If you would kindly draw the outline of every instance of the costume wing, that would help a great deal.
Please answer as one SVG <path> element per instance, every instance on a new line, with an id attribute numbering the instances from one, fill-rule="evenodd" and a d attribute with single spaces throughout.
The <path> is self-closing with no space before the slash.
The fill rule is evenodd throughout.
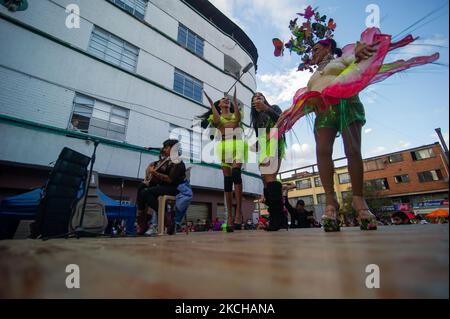
<path id="1" fill-rule="evenodd" d="M 408 60 L 400 60 L 390 63 L 384 64 L 384 60 L 389 52 L 408 45 L 417 39 L 409 35 L 397 42 L 391 42 L 391 36 L 386 34 L 382 34 L 380 30 L 376 28 L 368 28 L 361 34 L 361 42 L 368 44 L 376 44 L 377 50 L 373 56 L 358 63 L 353 62 L 339 74 L 332 83 L 320 92 L 308 92 L 308 88 L 302 88 L 297 91 L 294 97 L 292 106 L 287 110 L 283 112 L 276 124 L 278 130 L 277 134 L 280 136 L 292 128 L 296 121 L 308 113 L 315 111 L 321 112 L 331 105 L 339 103 L 340 99 L 353 97 L 370 85 L 382 81 L 395 74 L 413 67 L 424 65 L 436 61 L 439 57 L 439 52 L 429 56 L 414 57 Z M 356 44 L 351 44 L 343 47 L 343 59 L 353 58 Z"/>
<path id="2" fill-rule="evenodd" d="M 418 39 L 409 35 L 397 42 L 391 42 L 391 36 L 386 34 L 382 34 L 380 30 L 376 28 L 368 28 L 361 34 L 361 42 L 368 44 L 379 43 L 376 47 L 377 51 L 371 58 L 357 63 L 353 62 L 327 87 L 322 92 L 323 97 L 328 104 L 332 104 L 332 98 L 349 98 L 356 95 L 368 86 L 386 79 L 394 74 L 408 69 L 412 67 L 419 66 L 436 61 L 439 57 L 438 52 L 430 56 L 416 57 L 412 58 L 406 61 L 400 60 L 387 64 L 383 64 L 385 59 L 389 52 L 406 46 Z M 344 46 L 343 53 L 343 58 L 347 58 L 354 54 L 355 44 Z"/>

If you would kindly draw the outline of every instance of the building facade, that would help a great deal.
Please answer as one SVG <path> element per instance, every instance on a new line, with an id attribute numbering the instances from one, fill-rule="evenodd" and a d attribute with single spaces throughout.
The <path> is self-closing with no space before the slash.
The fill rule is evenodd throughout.
<path id="1" fill-rule="evenodd" d="M 90 156 L 93 150 L 92 138 L 100 141 L 94 168 L 100 175 L 100 188 L 109 196 L 131 202 L 135 201 L 136 189 L 148 164 L 157 159 L 157 153 L 146 148 L 159 147 L 166 138 L 180 138 L 186 165 L 191 168 L 191 181 L 194 191 L 194 198 L 188 215 L 193 219 L 212 219 L 217 216 L 223 217 L 223 179 L 220 164 L 203 162 L 202 147 L 206 139 L 193 125 L 193 119 L 209 109 L 208 102 L 203 98 L 202 89 L 217 101 L 233 84 L 245 66 L 252 62 L 253 66 L 237 83 L 238 97 L 244 111 L 244 123 L 249 123 L 251 97 L 256 88 L 255 76 L 258 56 L 255 46 L 243 31 L 207 1 L 127 0 L 43 0 L 30 2 L 26 11 L 12 12 L 0 6 L 0 105 L 0 198 L 20 193 L 45 184 L 51 165 L 65 146 Z M 243 173 L 244 200 L 243 204 L 244 218 L 250 218 L 254 207 L 253 200 L 263 191 L 256 164 L 247 164 Z"/>
<path id="2" fill-rule="evenodd" d="M 379 196 L 389 198 L 392 203 L 386 210 L 413 210 L 417 213 L 424 214 L 438 207 L 448 207 L 449 175 L 443 151 L 439 143 L 435 143 L 375 157 L 364 159 L 364 177 L 365 183 L 378 192 Z M 293 204 L 299 199 L 304 200 L 307 206 L 321 210 L 325 203 L 325 196 L 316 165 L 290 171 L 281 173 L 280 176 L 285 184 L 295 183 L 296 189 L 289 192 L 289 199 Z M 334 179 L 336 196 L 340 204 L 351 194 L 351 188 L 350 177 L 347 166 L 335 166 Z"/>

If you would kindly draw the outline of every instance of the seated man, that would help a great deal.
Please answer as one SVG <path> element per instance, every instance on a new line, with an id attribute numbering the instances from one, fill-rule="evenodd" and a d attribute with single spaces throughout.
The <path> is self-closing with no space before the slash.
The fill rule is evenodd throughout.
<path id="1" fill-rule="evenodd" d="M 153 163 L 151 163 L 146 171 L 146 177 L 143 183 L 143 186 L 139 187 L 137 199 L 137 223 L 138 225 L 137 234 L 141 235 L 145 233 L 148 227 L 149 216 L 146 212 L 146 205 L 156 212 L 158 211 L 158 197 L 165 195 L 176 196 L 179 192 L 177 189 L 180 184 L 185 181 L 186 168 L 183 162 L 180 158 L 177 150 L 179 146 L 178 140 L 170 139 L 164 142 L 161 150 L 160 159 Z"/>

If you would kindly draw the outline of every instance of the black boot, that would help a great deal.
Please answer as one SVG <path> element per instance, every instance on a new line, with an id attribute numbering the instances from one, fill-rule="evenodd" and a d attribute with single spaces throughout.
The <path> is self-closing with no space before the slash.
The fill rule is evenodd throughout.
<path id="1" fill-rule="evenodd" d="M 282 186 L 280 182 L 271 182 L 267 184 L 267 192 L 266 205 L 268 206 L 269 216 L 269 227 L 265 230 L 270 231 L 277 231 L 282 228 L 286 226 L 287 222 L 286 218 L 283 213 L 282 190 Z"/>

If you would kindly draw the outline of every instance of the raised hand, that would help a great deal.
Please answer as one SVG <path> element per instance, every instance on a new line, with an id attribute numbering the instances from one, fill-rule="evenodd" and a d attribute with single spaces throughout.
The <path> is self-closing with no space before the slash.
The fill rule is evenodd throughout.
<path id="1" fill-rule="evenodd" d="M 355 49 L 355 62 L 358 63 L 364 60 L 368 59 L 373 56 L 373 54 L 377 51 L 376 46 L 380 43 L 378 42 L 371 44 L 367 44 L 359 42 L 357 42 Z"/>
<path id="2" fill-rule="evenodd" d="M 204 89 L 203 92 L 207 99 L 211 107 L 214 108 L 214 103 L 210 97 L 208 95 Z"/>

